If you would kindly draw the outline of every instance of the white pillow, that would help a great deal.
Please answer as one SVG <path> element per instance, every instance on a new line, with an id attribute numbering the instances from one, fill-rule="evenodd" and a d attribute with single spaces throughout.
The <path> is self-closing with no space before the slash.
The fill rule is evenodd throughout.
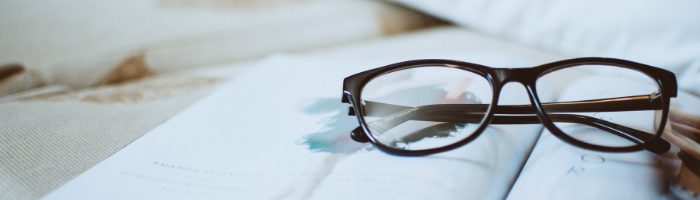
<path id="1" fill-rule="evenodd" d="M 466 0 L 462 1 L 452 0 L 391 0 L 423 11 L 465 27 L 491 35 L 538 47 L 568 56 L 583 57 L 591 56 L 620 58 L 664 68 L 676 73 L 682 86 L 686 89 L 700 88 L 700 70 L 686 70 L 696 59 L 700 60 L 700 1 L 684 0 L 650 0 L 634 1 L 612 0 L 589 0 L 585 1 L 565 0 Z M 694 91 L 699 95 L 700 91 Z"/>

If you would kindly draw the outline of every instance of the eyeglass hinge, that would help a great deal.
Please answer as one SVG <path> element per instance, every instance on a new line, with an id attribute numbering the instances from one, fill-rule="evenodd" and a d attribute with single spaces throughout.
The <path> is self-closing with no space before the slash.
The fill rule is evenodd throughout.
<path id="1" fill-rule="evenodd" d="M 355 116 L 356 114 L 354 108 L 355 107 L 351 104 L 348 104 L 348 116 Z M 363 99 L 361 102 L 362 104 L 362 108 L 366 108 L 366 103 Z"/>
<path id="2" fill-rule="evenodd" d="M 348 104 L 348 116 L 355 116 L 355 113 L 354 108 L 352 104 Z"/>
<path id="3" fill-rule="evenodd" d="M 658 98 L 659 97 L 661 97 L 661 95 L 660 91 L 656 91 L 651 94 L 650 95 L 650 101 L 652 101 Z"/>

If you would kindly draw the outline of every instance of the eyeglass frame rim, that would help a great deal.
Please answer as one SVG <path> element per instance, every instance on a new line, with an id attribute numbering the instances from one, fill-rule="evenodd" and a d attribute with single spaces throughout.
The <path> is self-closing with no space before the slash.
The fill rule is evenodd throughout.
<path id="1" fill-rule="evenodd" d="M 572 145 L 585 149 L 604 152 L 630 152 L 642 150 L 661 137 L 663 129 L 666 125 L 670 107 L 670 99 L 677 96 L 677 84 L 675 74 L 667 70 L 640 63 L 621 59 L 601 57 L 585 57 L 563 60 L 539 65 L 534 67 L 518 68 L 494 68 L 483 65 L 455 60 L 437 59 L 426 59 L 405 61 L 384 66 L 365 71 L 346 77 L 343 82 L 343 93 L 341 102 L 351 104 L 356 114 L 357 119 L 363 130 L 361 134 L 368 138 L 371 143 L 384 152 L 394 155 L 407 156 L 420 156 L 443 152 L 458 148 L 476 139 L 487 128 L 494 116 L 494 105 L 498 105 L 501 90 L 507 83 L 518 82 L 525 86 L 531 103 L 535 108 L 536 114 L 542 125 L 546 128 L 556 137 Z M 488 80 L 493 93 L 493 97 L 488 109 L 478 128 L 469 136 L 455 143 L 442 147 L 419 150 L 403 150 L 390 147 L 378 142 L 369 129 L 364 119 L 364 110 L 361 105 L 361 92 L 369 81 L 381 75 L 395 71 L 424 66 L 440 66 L 461 69 L 477 74 Z M 653 79 L 658 84 L 662 100 L 662 116 L 659 128 L 652 138 L 641 144 L 625 147 L 609 147 L 585 143 L 570 136 L 559 129 L 546 115 L 536 92 L 537 80 L 548 73 L 561 69 L 583 65 L 596 65 L 611 65 L 634 70 L 642 73 Z"/>

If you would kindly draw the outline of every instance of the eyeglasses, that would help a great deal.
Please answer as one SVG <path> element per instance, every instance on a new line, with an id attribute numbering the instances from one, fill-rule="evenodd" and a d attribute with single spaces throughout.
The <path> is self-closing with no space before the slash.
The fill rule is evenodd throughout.
<path id="1" fill-rule="evenodd" d="M 356 115 L 360 125 L 350 133 L 356 142 L 370 142 L 383 151 L 394 155 L 415 156 L 431 154 L 451 150 L 473 141 L 491 124 L 543 124 L 553 135 L 570 144 L 586 149 L 607 152 L 631 152 L 645 149 L 655 153 L 664 153 L 670 149 L 670 143 L 660 138 L 666 124 L 671 97 L 675 97 L 677 93 L 676 75 L 666 70 L 630 61 L 610 58 L 577 58 L 542 65 L 530 68 L 494 68 L 471 63 L 449 60 L 414 60 L 389 65 L 355 74 L 344 79 L 342 103 L 349 103 L 349 115 Z M 499 103 L 499 97 L 509 98 L 509 94 L 501 94 L 505 84 L 511 82 L 521 83 L 525 87 L 530 101 L 530 105 L 511 105 Z M 552 80 L 569 80 L 580 76 L 580 72 L 592 71 L 606 75 L 583 77 L 571 83 L 557 100 L 546 100 L 539 97 L 550 96 Z"/>

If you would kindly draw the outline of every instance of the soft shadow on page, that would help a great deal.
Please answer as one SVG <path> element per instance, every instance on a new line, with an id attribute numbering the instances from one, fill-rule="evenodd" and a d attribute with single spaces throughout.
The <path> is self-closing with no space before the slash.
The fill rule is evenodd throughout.
<path id="1" fill-rule="evenodd" d="M 209 95 L 62 187 L 48 195 L 47 199 L 318 199 L 503 199 L 523 165 L 541 130 L 540 125 L 506 126 L 492 126 L 472 143 L 450 152 L 423 157 L 406 157 L 392 156 L 379 151 L 366 144 L 357 143 L 349 138 L 349 131 L 358 125 L 354 116 L 347 116 L 347 106 L 340 102 L 343 78 L 368 69 L 406 60 L 397 58 L 378 61 L 340 62 L 310 57 L 280 55 L 269 58 L 253 71 Z M 523 66 L 527 63 L 503 63 L 515 60 L 509 55 L 458 54 L 451 56 L 411 56 L 415 58 L 451 58 L 490 65 Z M 506 103 L 530 104 L 523 88 L 512 85 L 503 92 Z"/>
<path id="2" fill-rule="evenodd" d="M 544 130 L 525 166 L 507 198 L 510 200 L 531 199 L 664 199 L 669 183 L 679 171 L 680 162 L 676 155 L 678 148 L 674 146 L 669 152 L 662 154 L 655 154 L 645 150 L 631 153 L 608 153 L 585 150 L 566 143 L 552 135 L 549 131 Z M 592 76 L 575 81 L 561 95 L 560 99 L 574 99 L 588 93 L 599 92 L 603 94 L 623 94 L 637 90 L 638 82 L 632 79 L 621 79 L 617 76 Z M 700 99 L 679 91 L 678 98 L 671 100 L 673 104 L 689 108 L 683 110 L 693 112 L 697 115 L 700 109 L 691 109 L 700 104 Z M 620 119 L 600 118 L 619 122 L 625 120 L 629 125 L 642 131 L 644 127 L 651 126 L 649 115 L 639 114 Z M 573 132 L 580 127 L 573 126 L 562 128 L 563 132 Z M 602 92 L 590 90 L 601 85 L 608 90 Z"/>

